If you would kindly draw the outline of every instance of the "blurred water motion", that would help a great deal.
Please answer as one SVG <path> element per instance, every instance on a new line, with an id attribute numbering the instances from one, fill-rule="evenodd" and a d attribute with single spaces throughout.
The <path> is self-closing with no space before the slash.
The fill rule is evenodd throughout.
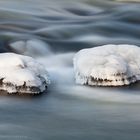
<path id="1" fill-rule="evenodd" d="M 7 96 L 1 96 L 0 101 L 0 140 L 14 140 L 18 139 L 35 140 L 84 140 L 86 139 L 91 140 L 95 139 L 100 140 L 140 140 L 140 113 L 139 109 L 140 103 L 140 83 L 120 88 L 103 88 L 95 87 L 93 88 L 84 86 L 76 85 L 74 80 L 73 65 L 72 63 L 75 52 L 81 49 L 110 43 L 119 44 L 123 43 L 130 44 L 134 44 L 140 46 L 140 5 L 139 0 L 76 0 L 21 0 L 0 0 L 0 52 L 15 52 L 34 57 L 41 63 L 47 67 L 45 68 L 49 71 L 52 83 L 48 89 L 48 92 L 36 97 L 29 96 L 25 97 Z"/>
<path id="2" fill-rule="evenodd" d="M 19 1 L 17 0 L 6 0 L 4 1 L 0 0 L 0 30 L 1 28 L 0 34 L 1 42 L 4 47 L 6 42 L 17 40 L 23 40 L 35 38 L 40 39 L 50 44 L 53 50 L 58 51 L 78 50 L 85 47 L 90 47 L 103 44 L 114 43 L 118 44 L 121 43 L 126 43 L 140 45 L 139 37 L 140 33 L 139 22 L 140 24 L 139 14 L 140 12 L 139 3 L 127 3 L 103 0 L 77 0 L 71 1 L 65 0 L 51 0 L 53 1 L 45 0 L 36 1 L 30 0 Z"/>

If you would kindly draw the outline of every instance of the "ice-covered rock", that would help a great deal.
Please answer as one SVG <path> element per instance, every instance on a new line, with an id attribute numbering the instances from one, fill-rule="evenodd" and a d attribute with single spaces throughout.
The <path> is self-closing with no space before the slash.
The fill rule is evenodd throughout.
<path id="1" fill-rule="evenodd" d="M 10 43 L 9 46 L 12 50 L 18 53 L 34 57 L 38 56 L 42 56 L 45 55 L 43 56 L 50 54 L 51 52 L 48 44 L 47 44 L 43 41 L 36 39 L 32 39 L 30 40 L 26 40 L 28 41 L 21 40 Z"/>
<path id="2" fill-rule="evenodd" d="M 19 55 L 14 53 L 1 53 L 0 56 L 0 90 L 3 90 L 8 92 L 9 93 L 29 93 L 36 94 L 44 91 L 48 85 L 49 83 L 48 74 L 44 67 L 42 65 L 32 58 L 28 56 Z"/>
<path id="3" fill-rule="evenodd" d="M 124 45 L 107 45 L 86 49 L 81 50 L 75 55 L 74 60 L 74 67 L 75 73 L 76 83 L 83 84 L 91 85 L 91 86 L 95 85 L 102 86 L 117 86 L 128 85 L 137 81 L 140 80 L 140 49 L 138 46 L 132 45 L 128 45 L 122 44 Z"/>

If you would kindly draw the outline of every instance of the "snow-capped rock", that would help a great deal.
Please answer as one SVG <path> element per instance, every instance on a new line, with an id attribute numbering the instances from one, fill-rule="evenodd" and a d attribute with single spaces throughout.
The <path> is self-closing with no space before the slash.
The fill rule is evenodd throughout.
<path id="1" fill-rule="evenodd" d="M 48 74 L 44 67 L 32 58 L 28 56 L 19 55 L 14 53 L 1 53 L 0 56 L 0 90 L 3 90 L 8 92 L 9 93 L 25 93 L 36 94 L 44 91 L 48 85 L 49 83 Z"/>
<path id="2" fill-rule="evenodd" d="M 128 85 L 137 81 L 140 80 L 140 49 L 138 46 L 132 45 L 128 45 L 122 44 L 124 45 L 107 45 L 86 49 L 81 50 L 75 55 L 74 60 L 74 69 L 75 73 L 76 83 L 88 85 L 94 86 L 92 85 L 103 86 L 117 86 Z"/>

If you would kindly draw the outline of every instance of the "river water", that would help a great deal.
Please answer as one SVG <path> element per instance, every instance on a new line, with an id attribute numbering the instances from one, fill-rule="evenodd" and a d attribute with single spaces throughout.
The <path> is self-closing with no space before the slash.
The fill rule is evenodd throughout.
<path id="1" fill-rule="evenodd" d="M 14 96 L 10 95 L 6 96 L 1 96 L 0 101 L 0 140 L 63 140 L 140 140 L 140 83 L 120 88 L 105 88 L 81 86 L 75 84 L 72 59 L 76 51 L 81 49 L 100 45 L 113 43 L 114 44 L 134 44 L 140 46 L 140 5 L 139 0 L 134 1 L 108 0 L 36 0 L 0 0 L 0 52 L 14 52 L 32 56 L 45 66 L 50 74 L 51 84 L 46 92 L 39 96 Z M 28 41 L 26 40 L 36 41 L 34 48 L 31 44 L 30 49 L 26 49 L 22 46 L 14 48 L 9 45 L 13 42 L 18 41 Z"/>

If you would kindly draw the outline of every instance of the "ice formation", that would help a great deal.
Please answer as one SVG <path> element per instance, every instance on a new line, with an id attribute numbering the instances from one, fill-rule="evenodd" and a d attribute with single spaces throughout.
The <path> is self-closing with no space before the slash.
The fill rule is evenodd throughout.
<path id="1" fill-rule="evenodd" d="M 132 45 L 128 45 L 122 44 L 124 45 L 107 45 L 86 49 L 81 50 L 75 55 L 74 60 L 74 69 L 75 73 L 76 83 L 88 85 L 94 86 L 92 85 L 103 86 L 117 86 L 128 85 L 137 81 L 140 80 L 140 49 L 138 46 Z"/>
<path id="2" fill-rule="evenodd" d="M 8 92 L 9 93 L 29 93 L 36 94 L 44 91 L 48 85 L 49 83 L 48 75 L 47 72 L 44 67 L 32 58 L 28 56 L 19 55 L 14 53 L 1 53 L 0 56 L 0 90 L 3 90 Z"/>

